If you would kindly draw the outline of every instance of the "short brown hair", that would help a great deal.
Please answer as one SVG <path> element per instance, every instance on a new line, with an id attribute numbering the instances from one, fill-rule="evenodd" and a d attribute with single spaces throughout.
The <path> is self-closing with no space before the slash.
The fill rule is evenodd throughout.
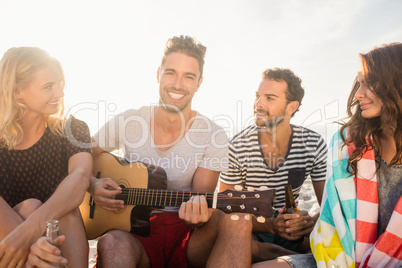
<path id="1" fill-rule="evenodd" d="M 299 102 L 299 106 L 297 109 L 292 115 L 292 118 L 299 109 L 302 103 L 302 100 L 304 96 L 304 90 L 302 86 L 301 87 L 302 80 L 297 76 L 289 69 L 273 68 L 275 69 L 268 69 L 263 72 L 262 77 L 264 79 L 270 79 L 278 82 L 283 81 L 287 82 L 287 86 L 286 97 L 288 102 L 295 101 Z"/>
<path id="2" fill-rule="evenodd" d="M 206 51 L 206 47 L 204 46 L 193 38 L 189 36 L 180 35 L 179 37 L 175 36 L 171 38 L 167 41 L 161 63 L 161 67 L 165 62 L 168 55 L 173 52 L 179 52 L 195 58 L 198 60 L 200 73 L 200 79 L 203 75 L 204 58 Z"/>

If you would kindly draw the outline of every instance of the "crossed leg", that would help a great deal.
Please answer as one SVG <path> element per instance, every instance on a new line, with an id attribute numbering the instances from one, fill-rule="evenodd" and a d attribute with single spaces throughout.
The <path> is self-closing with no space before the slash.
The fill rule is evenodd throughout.
<path id="1" fill-rule="evenodd" d="M 61 247 L 62 254 L 68 261 L 69 267 L 88 267 L 88 258 L 89 248 L 88 241 L 86 237 L 84 226 L 80 212 L 78 208 L 74 209 L 74 210 L 67 214 L 59 220 L 59 234 L 66 236 L 65 242 Z"/>
<path id="2" fill-rule="evenodd" d="M 81 215 L 78 208 L 63 216 L 59 221 L 59 235 L 65 235 L 66 239 L 64 243 L 61 247 L 62 254 L 68 261 L 70 267 L 88 267 L 88 242 L 86 238 L 85 231 Z M 27 218 L 36 210 L 42 205 L 42 202 L 36 199 L 28 199 L 23 201 L 14 207 L 14 210 L 21 216 L 22 220 L 21 222 Z"/>

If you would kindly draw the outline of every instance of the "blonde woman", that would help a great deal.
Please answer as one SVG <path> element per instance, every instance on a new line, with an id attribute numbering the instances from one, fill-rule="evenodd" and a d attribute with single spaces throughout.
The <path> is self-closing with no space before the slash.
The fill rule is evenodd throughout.
<path id="1" fill-rule="evenodd" d="M 63 91 L 65 82 L 62 68 L 59 62 L 42 49 L 33 47 L 10 48 L 0 61 L 0 267 L 21 267 L 25 266 L 52 267 L 49 263 L 67 263 L 71 267 L 88 267 L 88 244 L 78 208 L 88 187 L 92 164 L 89 129 L 86 124 L 74 118 L 64 119 Z M 43 237 L 47 222 L 54 219 L 59 220 L 61 248 L 53 247 Z"/>

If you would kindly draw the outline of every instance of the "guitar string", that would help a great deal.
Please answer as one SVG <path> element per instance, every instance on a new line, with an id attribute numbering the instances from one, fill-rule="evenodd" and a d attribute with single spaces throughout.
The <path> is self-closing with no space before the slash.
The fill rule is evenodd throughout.
<path id="1" fill-rule="evenodd" d="M 166 197 L 170 194 L 171 196 L 169 206 L 172 202 L 176 205 L 184 202 L 189 200 L 191 196 L 198 195 L 202 194 L 206 196 L 208 202 L 212 201 L 214 194 L 212 193 L 188 192 L 177 191 L 171 190 L 172 191 L 161 189 L 154 189 L 132 188 L 123 189 L 121 194 L 117 196 L 124 198 L 130 204 L 135 203 L 133 204 L 153 205 L 157 206 L 164 205 L 166 206 Z M 218 199 L 222 201 L 227 200 L 239 200 L 258 199 L 254 196 L 246 196 L 248 195 L 242 197 L 236 196 L 231 197 L 226 194 L 218 193 Z M 175 191 L 177 196 L 173 197 L 172 195 Z M 162 202 L 162 198 L 164 198 L 165 202 Z M 249 195 L 254 193 L 247 192 Z M 152 196 L 156 193 L 156 197 Z M 158 200 L 158 193 L 159 195 L 159 203 Z M 138 199 L 141 201 L 134 201 Z"/>
<path id="2" fill-rule="evenodd" d="M 159 189 L 152 189 L 134 188 L 123 188 L 122 191 L 122 193 L 138 192 L 146 192 L 144 193 L 156 192 L 161 191 L 161 194 L 166 193 L 174 192 L 186 194 L 203 194 L 212 195 L 215 193 L 209 193 L 211 192 L 206 193 L 202 192 L 182 191 L 171 190 Z M 242 193 L 248 195 L 259 194 L 262 192 L 234 192 L 237 193 Z M 224 195 L 228 195 L 223 192 L 219 193 L 217 194 Z"/>
<path id="3" fill-rule="evenodd" d="M 154 192 L 142 192 L 134 191 L 132 192 L 123 192 L 117 195 L 120 196 L 137 196 L 135 195 L 142 196 L 150 196 L 156 193 Z M 219 198 L 235 199 L 235 198 L 242 199 L 258 199 L 258 197 L 252 196 L 238 197 L 240 196 L 228 196 L 225 194 L 221 194 L 217 193 Z M 197 195 L 203 195 L 208 197 L 212 197 L 215 195 L 210 193 L 206 194 L 196 192 L 188 193 L 182 193 L 178 192 L 179 194 L 178 198 L 182 198 L 182 196 L 187 196 L 189 197 Z M 168 191 L 166 192 L 159 193 L 155 192 L 160 196 L 171 195 L 169 194 L 174 193 L 177 191 Z M 177 197 L 172 197 L 173 200 Z M 158 196 L 154 197 L 158 199 Z"/>
<path id="4" fill-rule="evenodd" d="M 127 192 L 129 193 L 121 192 L 123 193 L 116 195 L 119 196 L 148 196 L 148 197 L 154 194 L 156 193 L 154 192 L 147 192 L 143 193 L 139 192 Z M 218 194 L 218 197 L 221 199 L 258 199 L 257 197 L 253 196 L 247 196 L 243 197 L 235 196 L 230 197 L 225 194 Z M 203 195 L 208 197 L 212 197 L 215 195 L 213 194 L 205 194 L 199 193 L 193 192 L 195 193 L 188 193 L 182 194 L 178 193 L 180 194 L 178 197 L 171 197 L 171 199 L 179 199 L 183 197 L 183 196 L 187 197 L 191 197 L 197 195 Z M 171 195 L 169 194 L 174 193 L 177 191 L 170 191 L 163 193 L 159 193 L 159 196 Z M 156 197 L 152 197 L 152 199 L 154 198 L 158 199 L 159 198 L 157 195 Z"/>
<path id="5" fill-rule="evenodd" d="M 129 204 L 147 205 L 150 206 L 167 206 L 166 199 L 169 194 L 171 195 L 169 206 L 172 206 L 172 202 L 174 206 L 175 206 L 189 200 L 194 194 L 198 195 L 201 193 L 191 192 L 181 192 L 179 196 L 179 191 L 171 191 L 165 190 L 159 194 L 159 199 L 158 195 L 154 198 L 153 196 L 155 192 L 158 194 L 158 190 L 140 189 L 132 188 L 117 196 L 124 198 L 123 199 Z M 220 201 L 237 200 L 242 200 L 246 201 L 250 199 L 258 199 L 254 196 L 249 196 L 241 197 L 235 196 L 230 197 L 225 194 L 218 194 L 218 198 Z M 208 193 L 206 195 L 207 202 L 211 202 L 213 200 L 214 194 Z M 176 196 L 174 198 L 171 194 L 176 192 Z M 218 207 L 223 207 L 226 205 L 220 204 Z M 162 202 L 162 198 L 164 198 L 166 202 Z M 136 199 L 140 199 L 140 201 L 135 201 Z M 232 206 L 236 206 L 236 204 L 232 204 Z"/>
<path id="6" fill-rule="evenodd" d="M 118 195 L 118 196 L 127 198 L 127 203 L 132 204 L 154 206 L 166 206 L 166 199 L 169 194 L 171 196 L 169 205 L 171 206 L 173 200 L 173 204 L 177 206 L 185 201 L 189 200 L 191 196 L 203 194 L 206 195 L 207 202 L 211 202 L 213 197 L 214 197 L 214 193 L 187 192 L 179 191 L 159 189 L 128 188 L 122 190 L 122 193 Z M 254 196 L 250 196 L 245 195 L 244 197 L 234 196 L 231 197 L 226 194 L 222 193 L 218 193 L 218 199 L 222 201 L 233 200 L 239 200 L 258 199 Z M 252 211 L 245 211 L 243 212 L 266 216 L 268 214 L 262 210 L 258 209 Z M 223 204 L 218 204 L 217 208 L 228 208 Z M 240 204 L 231 204 L 232 208 L 236 208 Z M 247 210 L 248 210 L 252 207 L 254 210 L 255 206 L 250 205 Z M 246 192 L 249 195 L 255 194 L 256 193 Z M 161 202 L 164 197 L 165 202 Z M 171 195 L 176 192 L 175 196 Z M 137 199 L 142 200 L 136 202 Z M 232 211 L 235 212 L 242 212 L 240 211 Z"/>

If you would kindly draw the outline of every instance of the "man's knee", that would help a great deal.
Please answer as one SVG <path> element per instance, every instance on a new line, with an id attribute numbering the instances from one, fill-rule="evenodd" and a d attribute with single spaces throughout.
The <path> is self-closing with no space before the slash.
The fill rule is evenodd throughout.
<path id="1" fill-rule="evenodd" d="M 150 267 L 150 261 L 145 250 L 142 245 L 140 241 L 131 234 L 125 231 L 116 230 L 112 230 L 107 233 L 100 239 L 99 239 L 97 247 L 98 251 L 98 261 L 101 265 L 98 267 L 109 267 L 109 264 L 113 264 L 113 267 Z"/>
<path id="2" fill-rule="evenodd" d="M 251 217 L 250 215 L 242 214 L 226 214 L 220 211 L 216 211 L 211 218 L 211 220 L 215 221 L 214 224 L 216 227 L 217 225 L 221 232 L 222 231 L 230 231 L 230 230 L 239 234 L 246 234 L 251 236 L 252 228 L 252 222 Z"/>
<path id="3" fill-rule="evenodd" d="M 119 241 L 119 237 L 120 237 L 119 233 L 121 233 L 118 231 L 110 231 L 107 233 L 98 240 L 97 246 L 98 252 L 103 253 L 114 249 L 117 244 L 118 246 Z"/>
<path id="4" fill-rule="evenodd" d="M 27 199 L 21 202 L 14 207 L 14 210 L 25 219 L 27 218 L 36 210 L 42 205 L 42 202 L 40 200 L 32 198 L 28 199 Z"/>
<path id="5" fill-rule="evenodd" d="M 136 248 L 140 245 L 140 242 L 131 234 L 125 231 L 116 230 L 112 230 L 107 233 L 102 237 L 99 239 L 98 244 L 97 246 L 100 253 L 105 252 L 121 252 L 121 250 L 126 249 L 130 251 L 134 250 Z"/>

